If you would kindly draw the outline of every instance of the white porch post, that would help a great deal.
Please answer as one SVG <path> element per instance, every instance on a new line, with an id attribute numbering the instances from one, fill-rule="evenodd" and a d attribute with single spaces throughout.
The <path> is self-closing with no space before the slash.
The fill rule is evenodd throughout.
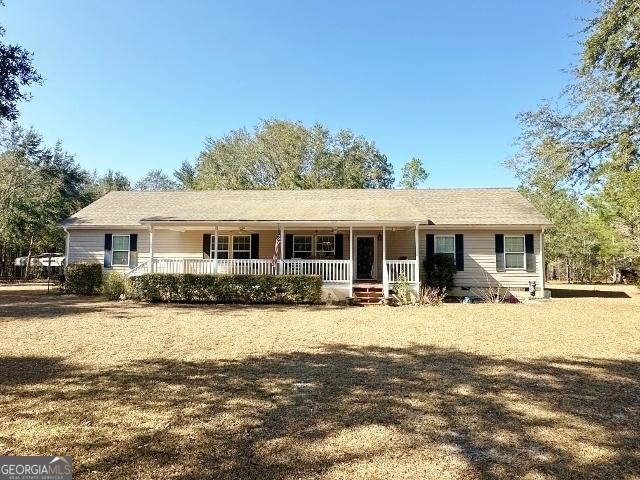
<path id="1" fill-rule="evenodd" d="M 284 257 L 285 241 L 284 226 L 280 225 L 280 250 L 279 254 L 280 260 L 278 267 L 278 272 L 280 275 L 284 274 L 284 263 L 283 265 Z"/>
<path id="2" fill-rule="evenodd" d="M 353 285 L 354 281 L 353 268 L 353 228 L 351 225 L 349 228 L 349 289 L 350 287 L 349 296 L 353 298 Z"/>
<path id="3" fill-rule="evenodd" d="M 153 227 L 151 224 L 149 227 L 149 269 L 150 273 L 154 273 L 155 268 L 154 261 L 154 257 L 153 236 Z"/>
<path id="4" fill-rule="evenodd" d="M 382 250 L 383 282 L 383 290 L 384 296 L 386 299 L 389 295 L 389 287 L 388 274 L 386 260 L 386 226 L 382 225 Z"/>
<path id="5" fill-rule="evenodd" d="M 545 269 L 544 246 L 544 227 L 543 227 L 540 234 L 540 255 L 541 261 L 540 259 L 541 264 L 540 271 L 541 269 L 540 278 L 540 297 L 544 299 L 545 277 Z"/>
<path id="6" fill-rule="evenodd" d="M 415 281 L 417 286 L 419 286 L 420 263 L 419 258 L 419 224 L 416 224 L 415 227 Z"/>
<path id="7" fill-rule="evenodd" d="M 214 273 L 218 274 L 218 227 L 216 224 L 214 231 Z"/>

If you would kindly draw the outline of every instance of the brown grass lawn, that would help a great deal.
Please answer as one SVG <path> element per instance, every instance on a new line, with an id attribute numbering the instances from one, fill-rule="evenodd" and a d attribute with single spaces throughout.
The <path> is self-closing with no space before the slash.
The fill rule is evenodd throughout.
<path id="1" fill-rule="evenodd" d="M 0 455 L 72 454 L 76 478 L 366 479 L 521 478 L 529 479 L 582 478 L 623 479 L 640 478 L 640 298 L 632 288 L 609 288 L 605 294 L 583 286 L 578 298 L 563 298 L 544 303 L 519 305 L 448 305 L 438 308 L 391 308 L 269 307 L 150 305 L 53 295 L 25 287 L 1 287 L 0 298 Z M 557 288 L 561 296 L 571 296 L 571 290 Z"/>

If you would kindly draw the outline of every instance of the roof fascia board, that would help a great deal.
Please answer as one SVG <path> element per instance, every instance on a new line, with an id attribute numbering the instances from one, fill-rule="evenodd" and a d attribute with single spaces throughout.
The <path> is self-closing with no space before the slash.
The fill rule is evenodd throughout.
<path id="1" fill-rule="evenodd" d="M 284 220 L 280 221 L 276 220 L 261 221 L 251 220 L 231 220 L 209 221 L 161 221 L 141 220 L 142 225 L 151 225 L 155 227 L 202 227 L 206 228 L 217 225 L 220 226 L 248 226 L 246 227 L 271 226 L 296 227 L 306 226 L 311 227 L 321 226 L 324 227 L 374 226 L 379 227 L 383 225 L 394 226 L 415 226 L 417 222 L 426 224 L 426 220 L 422 222 L 410 221 L 362 220 L 344 221 L 346 220 L 317 220 L 313 221 L 307 220 L 294 221 L 290 220 Z"/>
<path id="2" fill-rule="evenodd" d="M 518 230 L 526 229 L 539 230 L 549 227 L 552 224 L 443 224 L 427 225 L 421 224 L 419 228 L 422 230 L 451 230 L 455 229 L 468 230 Z"/>
<path id="3" fill-rule="evenodd" d="M 138 224 L 62 224 L 59 226 L 65 230 L 75 230 L 116 229 L 120 230 L 124 229 L 131 230 L 133 229 L 138 230 L 145 230 L 149 229 L 146 226 Z"/>

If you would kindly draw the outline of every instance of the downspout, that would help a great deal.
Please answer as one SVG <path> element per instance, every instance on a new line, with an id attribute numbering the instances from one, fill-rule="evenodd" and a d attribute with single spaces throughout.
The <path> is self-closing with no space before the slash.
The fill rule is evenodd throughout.
<path id="1" fill-rule="evenodd" d="M 386 256 L 386 226 L 382 224 L 382 252 L 383 274 L 383 294 L 386 300 L 389 296 L 389 284 L 387 267 Z"/>
<path id="2" fill-rule="evenodd" d="M 151 273 L 155 273 L 154 256 L 153 234 L 153 225 L 149 225 L 149 272 Z"/>
<path id="3" fill-rule="evenodd" d="M 65 233 L 65 254 L 64 267 L 63 271 L 66 275 L 67 268 L 69 263 L 69 254 L 70 238 L 70 234 L 67 227 L 63 227 L 63 229 Z"/>

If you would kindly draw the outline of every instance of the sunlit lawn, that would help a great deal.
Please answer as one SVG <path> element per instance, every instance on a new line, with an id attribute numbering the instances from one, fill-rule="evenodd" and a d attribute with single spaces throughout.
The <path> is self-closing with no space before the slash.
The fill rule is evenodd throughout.
<path id="1" fill-rule="evenodd" d="M 74 457 L 74 478 L 354 479 L 531 478 L 640 478 L 640 298 L 632 288 L 610 288 L 604 295 L 583 287 L 582 298 L 566 298 L 530 305 L 447 305 L 438 308 L 346 307 L 270 307 L 147 305 L 44 294 L 42 290 L 0 286 L 0 455 L 69 454 Z"/>

